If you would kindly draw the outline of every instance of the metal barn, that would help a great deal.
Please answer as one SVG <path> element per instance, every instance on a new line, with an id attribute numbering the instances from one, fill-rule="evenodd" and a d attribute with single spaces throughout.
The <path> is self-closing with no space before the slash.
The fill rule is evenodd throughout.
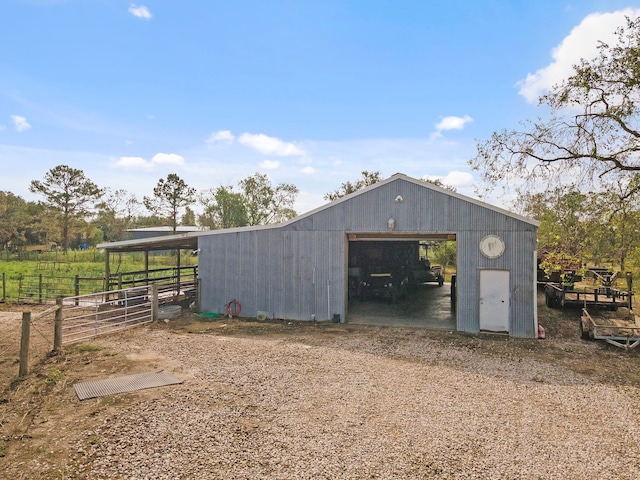
<path id="1" fill-rule="evenodd" d="M 271 318 L 298 320 L 332 320 L 349 321 L 349 302 L 352 276 L 361 274 L 356 252 L 365 252 L 383 263 L 397 257 L 399 252 L 415 252 L 419 242 L 445 240 L 456 242 L 457 266 L 455 305 L 455 327 L 460 331 L 475 333 L 485 331 L 508 333 L 511 337 L 537 337 L 536 284 L 536 238 L 537 222 L 402 174 L 397 175 L 281 224 L 213 231 L 198 234 L 200 293 L 201 310 L 223 312 L 230 301 L 236 300 L 241 304 L 242 316 L 256 317 L 261 313 Z M 397 260 L 398 264 L 406 263 L 403 258 Z M 364 267 L 372 269 L 371 261 Z"/>

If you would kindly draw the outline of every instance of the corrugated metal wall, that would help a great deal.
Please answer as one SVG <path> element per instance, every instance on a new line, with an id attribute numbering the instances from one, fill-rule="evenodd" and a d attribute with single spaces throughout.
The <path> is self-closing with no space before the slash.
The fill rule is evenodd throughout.
<path id="1" fill-rule="evenodd" d="M 209 236 L 200 239 L 199 270 L 201 281 L 202 309 L 223 312 L 227 302 L 235 298 L 241 303 L 243 315 L 256 316 L 259 311 L 266 312 L 270 318 L 311 320 L 314 315 L 317 320 L 328 320 L 336 313 L 340 314 L 343 310 L 344 275 L 334 273 L 344 271 L 344 234 L 340 232 L 330 232 L 296 231 L 280 229 L 268 229 Z"/>
<path id="2" fill-rule="evenodd" d="M 479 281 L 481 269 L 509 270 L 510 274 L 510 335 L 520 337 L 534 337 L 537 332 L 535 313 L 535 269 L 533 252 L 536 244 L 536 226 L 519 218 L 429 186 L 400 175 L 280 226 L 239 229 L 231 232 L 221 231 L 199 237 L 200 258 L 199 263 L 202 290 L 201 301 L 203 310 L 224 311 L 225 304 L 234 298 L 241 302 L 243 315 L 255 317 L 260 310 L 275 318 L 309 320 L 314 316 L 318 320 L 330 320 L 335 313 L 345 318 L 348 233 L 388 233 L 388 219 L 396 221 L 394 233 L 401 237 L 402 233 L 453 233 L 457 235 L 457 280 L 458 284 L 457 325 L 458 331 L 479 332 Z M 478 243 L 488 234 L 499 235 L 507 245 L 504 254 L 496 259 L 488 259 L 481 254 Z"/>

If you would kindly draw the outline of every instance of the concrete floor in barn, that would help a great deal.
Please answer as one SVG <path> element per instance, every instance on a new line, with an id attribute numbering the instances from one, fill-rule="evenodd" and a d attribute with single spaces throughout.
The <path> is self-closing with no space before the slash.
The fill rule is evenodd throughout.
<path id="1" fill-rule="evenodd" d="M 456 314 L 451 301 L 451 283 L 446 283 L 441 287 L 431 283 L 419 285 L 417 291 L 409 293 L 407 297 L 399 300 L 395 305 L 381 299 L 373 299 L 362 302 L 356 297 L 350 298 L 348 306 L 347 323 L 371 325 L 384 325 L 454 330 L 456 329 Z"/>

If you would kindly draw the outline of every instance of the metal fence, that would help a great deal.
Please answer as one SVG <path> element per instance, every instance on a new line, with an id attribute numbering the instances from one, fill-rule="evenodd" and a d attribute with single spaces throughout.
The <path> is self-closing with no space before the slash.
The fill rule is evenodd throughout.
<path id="1" fill-rule="evenodd" d="M 110 334 L 153 322 L 154 318 L 154 311 L 157 311 L 157 287 L 151 286 L 142 286 L 125 289 L 109 291 L 77 296 L 65 297 L 62 302 L 62 313 L 61 344 L 67 344 L 77 342 L 102 335 Z"/>
<path id="2" fill-rule="evenodd" d="M 98 277 L 62 276 L 55 276 L 41 274 L 37 275 L 20 275 L 18 278 L 18 290 L 17 301 L 21 303 L 52 303 L 58 296 L 79 296 L 85 294 L 100 292 L 104 290 L 104 277 Z"/>
<path id="3" fill-rule="evenodd" d="M 104 291 L 106 282 L 108 285 L 107 290 L 112 289 L 118 290 L 138 286 L 158 284 L 161 297 L 183 296 L 196 290 L 198 270 L 196 265 L 184 267 L 172 267 L 111 274 L 107 280 L 103 277 L 85 277 L 78 275 L 71 275 L 65 276 L 49 272 L 32 275 L 0 273 L 0 303 L 10 302 L 43 304 L 54 303 L 56 298 L 87 295 Z"/>

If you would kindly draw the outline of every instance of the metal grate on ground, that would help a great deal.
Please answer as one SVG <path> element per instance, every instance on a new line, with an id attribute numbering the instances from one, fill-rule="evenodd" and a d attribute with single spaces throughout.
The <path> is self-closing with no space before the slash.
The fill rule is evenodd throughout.
<path id="1" fill-rule="evenodd" d="M 104 396 L 117 394 L 170 385 L 180 384 L 183 382 L 171 374 L 160 372 L 148 372 L 137 374 L 124 376 L 96 381 L 84 382 L 74 384 L 74 389 L 80 401 L 83 400 Z"/>

